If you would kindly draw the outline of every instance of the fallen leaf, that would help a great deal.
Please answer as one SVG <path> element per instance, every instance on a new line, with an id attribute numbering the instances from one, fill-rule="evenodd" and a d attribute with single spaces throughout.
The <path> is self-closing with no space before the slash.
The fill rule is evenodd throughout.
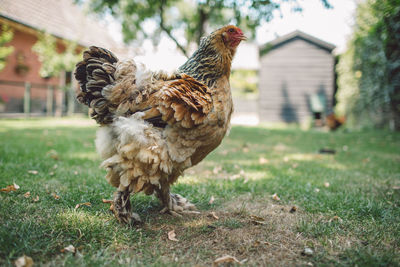
<path id="1" fill-rule="evenodd" d="M 209 216 L 213 217 L 213 218 L 217 220 L 220 218 L 214 213 L 216 212 L 210 212 Z"/>
<path id="2" fill-rule="evenodd" d="M 266 223 L 264 218 L 258 216 L 252 215 L 250 215 L 250 221 L 255 224 L 260 225 L 265 225 Z"/>
<path id="3" fill-rule="evenodd" d="M 52 196 L 55 197 L 53 198 L 57 200 L 60 199 L 60 196 L 55 193 L 52 193 Z"/>
<path id="4" fill-rule="evenodd" d="M 74 175 L 78 175 L 78 171 L 74 171 Z"/>
<path id="5" fill-rule="evenodd" d="M 28 173 L 30 174 L 34 174 L 34 175 L 38 174 L 38 171 L 34 170 L 29 170 Z"/>
<path id="6" fill-rule="evenodd" d="M 297 207 L 296 206 L 292 206 L 292 208 L 288 211 L 291 213 L 293 213 L 297 211 Z"/>
<path id="7" fill-rule="evenodd" d="M 330 221 L 336 221 L 340 223 L 344 222 L 343 221 L 340 217 L 335 215 L 335 217 L 334 215 Z"/>
<path id="8" fill-rule="evenodd" d="M 325 182 L 324 185 L 327 189 L 330 185 L 330 183 L 329 182 Z"/>
<path id="9" fill-rule="evenodd" d="M 176 235 L 174 230 L 172 230 L 168 232 L 168 239 L 172 241 L 178 242 L 179 240 L 176 239 Z"/>
<path id="10" fill-rule="evenodd" d="M 76 252 L 76 248 L 72 245 L 70 245 L 60 250 L 62 253 L 67 252 L 75 253 Z"/>
<path id="11" fill-rule="evenodd" d="M 229 255 L 228 255 L 215 259 L 212 265 L 214 267 L 215 267 L 222 263 L 233 263 L 242 264 L 241 262 L 234 257 Z"/>
<path id="12" fill-rule="evenodd" d="M 113 200 L 102 199 L 102 202 L 105 203 L 113 203 Z"/>
<path id="13" fill-rule="evenodd" d="M 314 252 L 311 248 L 305 247 L 301 254 L 305 256 L 312 256 Z"/>
<path id="14" fill-rule="evenodd" d="M 213 174 L 217 174 L 222 170 L 222 166 L 216 166 L 215 168 L 214 166 L 213 173 Z"/>
<path id="15" fill-rule="evenodd" d="M 59 160 L 59 156 L 56 150 L 53 149 L 49 151 L 46 153 L 46 156 L 48 156 L 55 160 Z"/>
<path id="16" fill-rule="evenodd" d="M 115 205 L 111 204 L 109 210 L 112 211 L 114 210 L 114 206 Z"/>
<path id="17" fill-rule="evenodd" d="M 25 255 L 19 258 L 14 262 L 16 267 L 29 267 L 33 266 L 34 263 L 31 257 Z"/>
<path id="18" fill-rule="evenodd" d="M 29 198 L 31 194 L 29 191 L 27 192 L 23 195 L 25 198 Z"/>
<path id="19" fill-rule="evenodd" d="M 212 204 L 214 204 L 212 203 L 216 200 L 215 199 L 212 195 L 209 201 L 210 206 Z"/>
<path id="20" fill-rule="evenodd" d="M 263 157 L 260 157 L 259 160 L 259 164 L 268 164 L 269 162 L 269 160 Z"/>
<path id="21" fill-rule="evenodd" d="M 37 194 L 35 198 L 33 198 L 34 203 L 35 202 L 38 202 L 39 200 L 39 196 Z"/>
<path id="22" fill-rule="evenodd" d="M 15 183 L 12 185 L 8 185 L 7 187 L 0 189 L 0 191 L 5 192 L 9 192 L 18 190 L 20 187 L 16 184 Z"/>
<path id="23" fill-rule="evenodd" d="M 362 160 L 364 162 L 362 163 L 366 163 L 370 162 L 370 158 L 366 158 Z"/>
<path id="24" fill-rule="evenodd" d="M 75 209 L 77 209 L 82 206 L 86 206 L 90 207 L 91 205 L 91 203 L 90 202 L 86 202 L 84 203 L 80 203 L 75 206 Z"/>
<path id="25" fill-rule="evenodd" d="M 265 221 L 265 219 L 261 217 L 254 215 L 250 215 L 250 218 L 253 220 L 261 221 Z"/>
<path id="26" fill-rule="evenodd" d="M 280 199 L 276 193 L 275 193 L 272 195 L 272 199 L 276 201 L 279 201 Z"/>
<path id="27" fill-rule="evenodd" d="M 242 149 L 243 153 L 248 153 L 249 152 L 249 148 L 247 147 L 245 147 Z"/>

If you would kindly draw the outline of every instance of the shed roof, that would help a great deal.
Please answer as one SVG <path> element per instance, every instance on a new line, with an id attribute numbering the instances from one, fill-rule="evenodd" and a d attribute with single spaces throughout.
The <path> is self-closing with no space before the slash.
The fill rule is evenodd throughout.
<path id="1" fill-rule="evenodd" d="M 68 40 L 76 41 L 80 44 L 85 46 L 94 45 L 101 45 L 109 47 L 115 47 L 116 43 L 111 37 L 105 28 L 100 26 L 98 22 L 86 15 L 79 6 L 74 5 L 72 0 L 0 0 L 0 17 L 4 18 L 34 29 L 43 30 L 57 37 Z"/>
<path id="2" fill-rule="evenodd" d="M 261 50 L 268 50 L 275 49 L 293 40 L 297 39 L 301 39 L 313 44 L 317 46 L 330 52 L 336 47 L 336 46 L 330 43 L 324 41 L 311 35 L 310 35 L 299 30 L 295 30 L 295 31 L 279 37 L 267 43 L 261 47 Z"/>

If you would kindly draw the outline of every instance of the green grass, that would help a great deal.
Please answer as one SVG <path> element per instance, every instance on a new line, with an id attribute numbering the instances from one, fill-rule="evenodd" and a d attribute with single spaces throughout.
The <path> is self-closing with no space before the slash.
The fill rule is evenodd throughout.
<path id="1" fill-rule="evenodd" d="M 10 266 L 19 256 L 28 255 L 39 265 L 66 266 L 132 265 L 161 266 L 211 264 L 215 258 L 228 254 L 247 260 L 246 265 L 266 264 L 259 256 L 275 252 L 270 248 L 244 249 L 233 246 L 224 249 L 211 242 L 227 231 L 234 233 L 262 233 L 264 240 L 272 243 L 272 234 L 278 231 L 274 225 L 250 225 L 246 216 L 250 213 L 258 215 L 259 210 L 250 207 L 256 205 L 269 209 L 271 202 L 284 209 L 294 205 L 300 210 L 293 216 L 294 226 L 287 231 L 303 238 L 301 245 L 314 247 L 315 253 L 306 258 L 296 251 L 290 265 L 311 262 L 319 266 L 399 266 L 400 255 L 400 134 L 385 131 L 339 132 L 302 131 L 296 128 L 277 129 L 262 127 L 233 127 L 230 134 L 218 149 L 211 154 L 200 164 L 180 178 L 172 190 L 189 198 L 205 216 L 181 219 L 157 213 L 161 208 L 156 198 L 142 195 L 133 196 L 132 205 L 146 223 L 140 227 L 121 226 L 109 211 L 109 204 L 102 203 L 102 199 L 111 199 L 114 190 L 104 179 L 105 171 L 99 168 L 100 160 L 95 151 L 94 144 L 96 126 L 86 119 L 33 119 L 29 120 L 0 120 L 0 189 L 15 182 L 21 188 L 14 192 L 0 192 L 0 265 Z M 166 239 L 166 233 L 172 229 L 176 230 L 179 243 Z M 59 252 L 71 243 L 80 251 L 76 254 Z M 338 152 L 334 155 L 322 155 L 317 153 L 320 148 L 332 148 Z M 206 215 L 215 210 L 221 218 L 213 222 Z M 235 211 L 224 209 L 235 201 L 241 203 Z M 270 196 L 276 192 L 281 200 L 273 203 Z M 75 204 L 90 202 L 90 207 L 85 206 L 75 209 Z M 269 160 L 265 165 L 258 162 L 261 157 Z M 53 193 L 60 195 L 59 200 L 53 197 Z M 23 197 L 29 190 L 30 198 Z M 216 200 L 209 204 L 212 195 Z M 34 169 L 38 174 L 28 173 Z"/>

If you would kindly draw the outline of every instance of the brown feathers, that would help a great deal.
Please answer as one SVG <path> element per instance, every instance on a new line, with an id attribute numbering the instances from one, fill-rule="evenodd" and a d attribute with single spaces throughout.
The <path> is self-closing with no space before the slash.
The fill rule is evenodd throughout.
<path id="1" fill-rule="evenodd" d="M 202 123 L 212 108 L 212 104 L 211 93 L 208 87 L 187 75 L 182 75 L 182 78 L 166 82 L 163 88 L 158 92 L 152 100 L 151 105 L 159 111 L 159 114 L 155 113 L 154 108 L 148 112 L 146 112 L 146 115 L 152 112 L 156 115 L 162 115 L 162 120 L 169 124 L 173 124 L 179 122 L 182 127 L 189 128 Z"/>

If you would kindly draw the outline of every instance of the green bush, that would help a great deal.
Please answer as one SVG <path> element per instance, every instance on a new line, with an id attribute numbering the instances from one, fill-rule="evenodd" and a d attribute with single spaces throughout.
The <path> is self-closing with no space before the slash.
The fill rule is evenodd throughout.
<path id="1" fill-rule="evenodd" d="M 337 69 L 339 76 L 338 82 L 339 88 L 337 96 L 338 103 L 337 112 L 348 117 L 349 125 L 358 126 L 389 127 L 400 131 L 400 0 L 369 0 L 358 5 L 356 16 L 356 21 L 353 35 L 348 45 L 348 50 L 341 56 Z"/>

